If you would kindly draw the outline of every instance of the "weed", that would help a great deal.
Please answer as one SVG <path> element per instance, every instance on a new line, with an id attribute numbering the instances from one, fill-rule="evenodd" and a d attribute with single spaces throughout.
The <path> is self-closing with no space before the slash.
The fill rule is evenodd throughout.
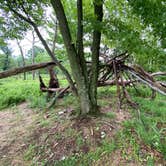
<path id="1" fill-rule="evenodd" d="M 31 96 L 29 97 L 30 105 L 31 108 L 38 108 L 42 109 L 46 108 L 47 103 L 46 99 L 47 98 L 43 95 L 39 96 L 38 97 L 36 96 Z"/>
<path id="2" fill-rule="evenodd" d="M 35 150 L 36 146 L 31 144 L 30 144 L 25 154 L 24 153 L 24 158 L 25 160 L 29 160 L 33 158 L 35 155 Z"/>
<path id="3" fill-rule="evenodd" d="M 116 115 L 114 115 L 116 114 L 112 112 L 108 112 L 104 114 L 104 116 L 109 118 L 110 119 L 114 119 Z"/>

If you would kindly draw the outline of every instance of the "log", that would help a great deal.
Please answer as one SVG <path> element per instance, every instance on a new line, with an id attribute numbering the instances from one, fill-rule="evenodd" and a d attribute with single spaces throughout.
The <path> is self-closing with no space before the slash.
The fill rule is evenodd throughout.
<path id="1" fill-rule="evenodd" d="M 138 70 L 133 67 L 125 66 L 124 64 L 124 66 L 129 73 L 145 84 L 146 84 L 154 90 L 164 95 L 166 95 L 166 88 L 156 81 L 151 78 L 152 76 L 146 72 L 144 70 L 143 72 L 141 71 L 142 69 L 138 71 Z"/>
<path id="2" fill-rule="evenodd" d="M 158 72 L 154 73 L 150 74 L 150 75 L 155 77 L 156 76 L 166 76 L 166 72 Z"/>
<path id="3" fill-rule="evenodd" d="M 107 86 L 116 85 L 116 81 L 114 80 L 107 80 L 109 81 L 99 82 L 98 83 L 98 87 Z M 135 80 L 131 81 L 133 80 L 125 80 L 124 83 L 125 86 L 127 86 L 133 83 L 133 82 L 137 82 Z M 119 79 L 118 84 L 122 86 L 122 83 Z"/>
<path id="4" fill-rule="evenodd" d="M 59 92 L 67 88 L 43 88 L 45 87 L 41 88 L 41 91 L 44 92 Z"/>
<path id="5" fill-rule="evenodd" d="M 50 88 L 45 87 L 41 88 L 41 91 L 44 92 L 61 92 L 67 88 L 67 92 L 72 91 L 68 88 L 70 87 L 62 88 Z M 107 86 L 116 85 L 116 84 L 115 80 L 107 80 L 109 81 L 102 82 L 98 82 L 98 87 Z M 124 85 L 127 86 L 134 82 L 135 81 L 126 80 L 125 82 L 124 80 Z M 119 85 L 122 85 L 122 83 L 123 82 L 119 81 Z"/>
<path id="6" fill-rule="evenodd" d="M 47 67 L 51 65 L 55 65 L 55 63 L 53 62 L 46 62 L 44 63 L 40 63 L 26 66 L 12 69 L 6 71 L 0 72 L 0 79 L 8 77 L 22 73 L 27 72 L 34 70 L 35 70 Z"/>

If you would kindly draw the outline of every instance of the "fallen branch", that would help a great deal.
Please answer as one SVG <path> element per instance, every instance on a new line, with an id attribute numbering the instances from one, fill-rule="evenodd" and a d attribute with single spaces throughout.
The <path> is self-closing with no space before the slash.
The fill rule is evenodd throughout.
<path id="1" fill-rule="evenodd" d="M 98 82 L 98 87 L 107 86 L 116 85 L 116 80 L 107 80 L 109 81 L 102 82 Z M 131 81 L 133 80 L 126 80 L 125 82 L 124 80 L 124 85 L 127 86 L 133 83 L 134 81 L 135 83 L 135 80 Z M 121 82 L 119 79 L 118 84 L 122 86 L 122 80 Z"/>
<path id="2" fill-rule="evenodd" d="M 40 89 L 42 90 L 40 91 L 45 92 L 60 92 L 67 88 L 67 87 L 65 88 L 50 88 L 44 87 Z M 116 85 L 116 84 L 115 80 L 107 80 L 109 81 L 102 82 L 98 82 L 98 87 L 107 86 Z M 125 82 L 124 80 L 124 85 L 127 86 L 134 82 L 135 81 L 131 81 L 127 80 Z M 120 80 L 118 81 L 119 85 L 122 85 L 122 83 Z M 68 88 L 67 91 L 67 92 L 72 91 Z"/>
<path id="3" fill-rule="evenodd" d="M 26 66 L 12 69 L 6 71 L 0 72 L 0 79 L 8 77 L 13 75 L 17 75 L 18 74 L 27 72 L 43 68 L 45 68 L 51 65 L 55 65 L 55 63 L 53 62 L 48 62 L 44 63 L 40 63 Z"/>
<path id="4" fill-rule="evenodd" d="M 166 88 L 161 84 L 157 82 L 150 78 L 152 77 L 146 73 L 148 72 L 143 72 L 143 74 L 141 70 L 143 69 L 139 70 L 139 71 L 133 67 L 125 66 L 127 71 L 132 75 L 142 82 L 146 84 L 154 90 L 164 95 L 166 95 Z"/>
<path id="5" fill-rule="evenodd" d="M 69 90 L 70 86 L 69 86 L 65 88 L 62 88 L 64 89 L 60 91 L 59 94 L 56 95 L 52 100 L 49 106 L 48 105 L 48 109 L 49 109 L 55 105 L 57 99 L 61 97 Z"/>
<path id="6" fill-rule="evenodd" d="M 65 89 L 67 88 L 41 88 L 41 91 L 44 92 L 60 92 L 64 90 Z M 69 88 L 68 90 L 70 90 Z"/>
<path id="7" fill-rule="evenodd" d="M 156 76 L 166 76 L 166 72 L 158 72 L 154 73 L 150 74 L 150 75 L 155 77 Z"/>

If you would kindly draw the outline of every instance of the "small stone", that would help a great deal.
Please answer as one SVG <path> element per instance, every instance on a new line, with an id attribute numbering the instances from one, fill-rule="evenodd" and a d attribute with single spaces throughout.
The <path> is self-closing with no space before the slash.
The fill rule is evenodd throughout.
<path id="1" fill-rule="evenodd" d="M 60 115 L 64 114 L 64 111 L 61 111 L 57 113 Z"/>
<path id="2" fill-rule="evenodd" d="M 61 159 L 61 160 L 65 160 L 66 158 L 64 155 Z"/>
<path id="3" fill-rule="evenodd" d="M 102 131 L 101 134 L 101 138 L 104 138 L 106 135 L 106 133 Z"/>

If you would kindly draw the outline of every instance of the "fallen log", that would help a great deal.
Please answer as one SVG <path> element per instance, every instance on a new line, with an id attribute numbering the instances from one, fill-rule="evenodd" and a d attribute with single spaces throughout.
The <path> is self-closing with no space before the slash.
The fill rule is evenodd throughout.
<path id="1" fill-rule="evenodd" d="M 67 92 L 72 91 L 68 88 L 70 87 L 62 88 L 50 88 L 44 87 L 40 89 L 42 92 L 61 92 L 65 89 L 67 88 Z M 116 84 L 115 80 L 107 80 L 109 81 L 102 82 L 98 82 L 98 87 L 107 86 L 116 85 Z M 136 81 L 127 80 L 125 82 L 124 80 L 124 85 L 127 86 Z M 119 81 L 119 85 L 122 85 L 122 83 L 119 79 L 118 83 Z"/>
<path id="2" fill-rule="evenodd" d="M 0 79 L 15 75 L 22 73 L 23 73 L 39 69 L 44 68 L 45 68 L 51 65 L 55 65 L 55 63 L 53 62 L 46 62 L 44 63 L 40 63 L 26 66 L 12 69 L 6 71 L 0 72 Z"/>
<path id="3" fill-rule="evenodd" d="M 140 70 L 136 69 L 133 67 L 125 66 L 126 70 L 132 75 L 142 82 L 146 84 L 154 90 L 164 95 L 166 95 L 166 88 L 156 81 L 151 78 L 150 74 L 146 73 L 148 72 L 142 71 L 144 72 L 140 71 L 143 69 Z"/>
<path id="4" fill-rule="evenodd" d="M 116 85 L 116 80 L 107 80 L 109 81 L 99 82 L 98 83 L 98 87 L 107 86 Z M 122 82 L 122 81 L 119 80 L 118 83 L 121 87 L 123 84 L 124 83 L 125 86 L 127 86 L 133 83 L 134 81 L 135 83 L 135 80 L 131 81 L 133 80 L 125 80 L 123 83 Z"/>
<path id="5" fill-rule="evenodd" d="M 166 76 L 166 72 L 157 72 L 155 73 L 149 74 L 154 77 L 157 76 Z"/>
<path id="6" fill-rule="evenodd" d="M 46 88 L 48 87 L 44 88 L 45 87 L 41 88 L 41 91 L 44 92 L 59 92 L 65 89 L 66 88 Z"/>

